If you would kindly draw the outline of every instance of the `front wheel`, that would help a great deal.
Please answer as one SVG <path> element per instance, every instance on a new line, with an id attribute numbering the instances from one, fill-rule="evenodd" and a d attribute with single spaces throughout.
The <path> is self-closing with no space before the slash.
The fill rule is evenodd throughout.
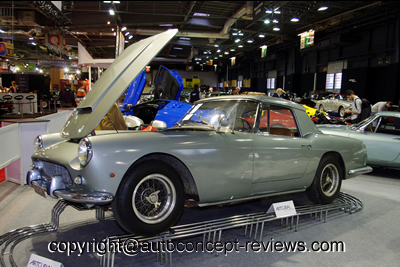
<path id="1" fill-rule="evenodd" d="M 345 113 L 345 111 L 344 107 L 341 106 L 339 109 L 339 115 L 340 117 L 344 117 Z"/>
<path id="2" fill-rule="evenodd" d="M 340 164 L 337 158 L 333 156 L 329 155 L 322 158 L 320 162 L 312 184 L 310 186 L 306 191 L 308 198 L 312 201 L 316 203 L 328 204 L 334 201 L 339 193 L 341 187 L 342 175 L 342 169 Z"/>
<path id="3" fill-rule="evenodd" d="M 128 172 L 123 179 L 120 185 L 115 199 L 113 203 L 113 212 L 118 222 L 126 231 L 137 234 L 152 235 L 165 231 L 176 223 L 180 216 L 183 209 L 184 201 L 184 193 L 183 186 L 176 171 L 172 167 L 162 162 L 159 161 L 155 162 L 146 162 L 140 165 L 139 167 Z"/>

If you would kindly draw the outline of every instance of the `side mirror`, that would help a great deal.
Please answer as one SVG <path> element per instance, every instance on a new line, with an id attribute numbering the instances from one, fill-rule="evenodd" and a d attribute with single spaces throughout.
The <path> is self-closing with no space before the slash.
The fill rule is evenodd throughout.
<path id="1" fill-rule="evenodd" d="M 227 117 L 223 116 L 225 117 L 222 117 L 219 121 L 219 123 L 218 127 L 216 131 L 219 132 L 221 127 L 227 127 L 229 125 L 229 121 Z"/>
<path id="2" fill-rule="evenodd" d="M 161 130 L 161 129 L 165 129 L 167 128 L 167 124 L 163 121 L 158 120 L 154 120 L 151 122 L 151 126 L 153 126 Z"/>

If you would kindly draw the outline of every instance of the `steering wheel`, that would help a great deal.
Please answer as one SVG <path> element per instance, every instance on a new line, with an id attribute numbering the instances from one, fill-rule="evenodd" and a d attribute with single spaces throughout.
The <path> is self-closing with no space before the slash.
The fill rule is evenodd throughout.
<path id="1" fill-rule="evenodd" d="M 246 129 L 251 130 L 252 126 L 251 125 L 245 118 L 241 117 L 238 118 L 241 119 L 243 123 L 243 127 Z"/>

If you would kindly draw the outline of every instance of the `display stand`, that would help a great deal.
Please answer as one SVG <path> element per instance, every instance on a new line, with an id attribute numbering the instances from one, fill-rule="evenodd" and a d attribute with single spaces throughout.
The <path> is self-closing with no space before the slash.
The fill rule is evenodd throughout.
<path id="1" fill-rule="evenodd" d="M 168 231 L 158 235 L 145 237 L 136 235 L 123 235 L 106 237 L 103 241 L 108 242 L 123 242 L 126 240 L 136 239 L 141 243 L 147 242 L 147 243 L 164 241 L 164 248 L 161 253 L 156 253 L 156 260 L 163 264 L 172 266 L 172 252 L 168 252 L 165 246 L 169 245 L 174 240 L 191 237 L 202 236 L 204 245 L 208 241 L 216 242 L 221 240 L 223 231 L 235 228 L 244 227 L 244 235 L 257 241 L 262 242 L 266 222 L 281 221 L 282 226 L 292 229 L 298 230 L 299 220 L 300 216 L 307 215 L 316 219 L 327 221 L 329 211 L 343 211 L 350 214 L 363 210 L 363 203 L 356 198 L 345 193 L 341 192 L 337 198 L 333 203 L 324 205 L 320 204 L 311 205 L 296 207 L 296 214 L 292 216 L 284 218 L 279 218 L 273 213 L 260 212 L 233 216 L 212 220 L 183 225 L 178 225 L 173 227 Z M 52 217 L 51 222 L 17 229 L 0 236 L 0 266 L 6 266 L 4 258 L 7 255 L 12 266 L 17 266 L 13 258 L 13 251 L 16 245 L 27 238 L 52 232 L 57 231 L 59 227 L 59 216 L 68 205 L 78 210 L 88 210 L 84 206 L 59 200 L 52 210 Z M 114 265 L 116 251 L 110 251 L 100 258 L 100 266 L 105 266 L 109 267 Z M 97 208 L 95 216 L 100 221 L 104 221 L 106 208 Z M 215 256 L 218 256 L 218 252 L 214 251 Z"/>

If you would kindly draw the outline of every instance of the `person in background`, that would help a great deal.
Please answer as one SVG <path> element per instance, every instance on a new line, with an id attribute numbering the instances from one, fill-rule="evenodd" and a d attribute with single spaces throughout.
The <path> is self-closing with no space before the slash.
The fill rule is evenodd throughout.
<path id="1" fill-rule="evenodd" d="M 274 94 L 272 96 L 274 97 L 283 98 L 283 94 L 287 93 L 281 88 L 278 88 Z"/>
<path id="2" fill-rule="evenodd" d="M 232 95 L 239 95 L 240 93 L 241 88 L 240 87 L 236 87 L 236 88 L 232 90 Z"/>
<path id="3" fill-rule="evenodd" d="M 345 113 L 347 113 L 351 114 L 350 122 L 353 124 L 359 122 L 359 115 L 361 114 L 362 110 L 362 100 L 356 95 L 355 94 L 353 90 L 348 90 L 345 92 L 345 96 L 351 101 L 352 101 L 351 105 L 351 109 L 345 111 Z"/>
<path id="4" fill-rule="evenodd" d="M 372 115 L 377 112 L 386 111 L 391 107 L 392 107 L 392 101 L 381 101 L 374 104 L 371 109 Z"/>
<path id="5" fill-rule="evenodd" d="M 61 107 L 75 107 L 76 105 L 76 103 L 74 93 L 70 87 L 70 84 L 66 82 L 65 86 L 66 87 L 62 89 L 60 93 L 60 97 L 61 103 L 60 102 Z"/>
<path id="6" fill-rule="evenodd" d="M 12 80 L 11 85 L 8 90 L 9 93 L 15 93 L 19 92 L 18 86 L 14 80 L 13 82 Z"/>
<path id="7" fill-rule="evenodd" d="M 82 101 L 86 94 L 86 83 L 87 82 L 83 81 L 82 80 L 81 85 L 77 90 L 76 95 L 76 104 L 78 104 Z"/>
<path id="8" fill-rule="evenodd" d="M 202 98 L 199 86 L 196 84 L 195 83 L 193 91 L 190 93 L 189 98 L 189 102 L 193 104 L 196 101 L 202 99 Z"/>

